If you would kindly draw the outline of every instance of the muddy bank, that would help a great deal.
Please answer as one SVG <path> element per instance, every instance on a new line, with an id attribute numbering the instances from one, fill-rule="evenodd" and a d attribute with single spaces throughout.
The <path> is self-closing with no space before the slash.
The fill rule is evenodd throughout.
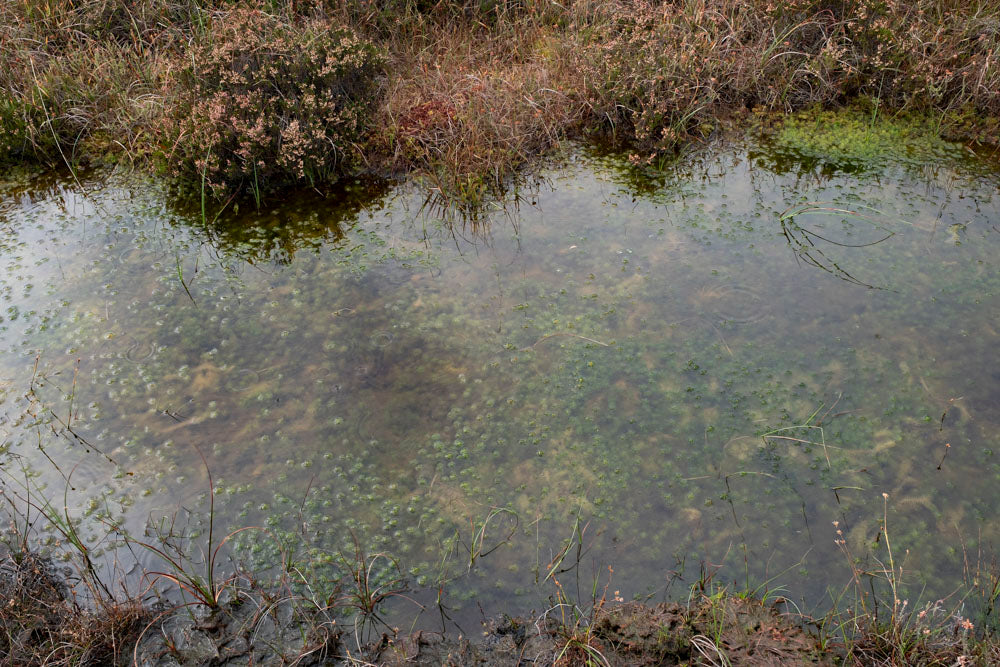
<path id="1" fill-rule="evenodd" d="M 204 606 L 115 599 L 105 591 L 72 589 L 72 570 L 59 568 L 43 557 L 7 550 L 0 565 L 0 650 L 4 665 L 78 664 L 83 665 L 139 664 L 160 667 L 176 665 L 338 665 L 361 664 L 390 665 L 664 665 L 718 662 L 724 658 L 733 664 L 831 664 L 833 654 L 822 649 L 816 637 L 803 629 L 800 619 L 756 600 L 717 594 L 686 606 L 675 603 L 649 605 L 633 602 L 607 605 L 601 599 L 588 610 L 555 608 L 518 617 L 484 618 L 476 636 L 419 631 L 411 633 L 376 627 L 361 616 L 345 616 L 347 610 L 279 591 L 243 590 L 216 611 L 207 613 Z"/>
<path id="2" fill-rule="evenodd" d="M 198 603 L 159 600 L 147 590 L 141 599 L 123 597 L 39 555 L 3 545 L 0 560 L 0 665 L 141 665 L 151 667 L 241 665 L 452 665 L 509 666 L 532 665 L 833 665 L 993 665 L 1000 659 L 1000 644 L 992 633 L 971 633 L 971 623 L 953 614 L 927 625 L 934 613 L 871 615 L 860 605 L 829 613 L 821 619 L 800 615 L 785 598 L 735 594 L 726 589 L 692 590 L 687 604 L 623 602 L 618 595 L 575 604 L 567 601 L 519 616 L 484 617 L 473 635 L 394 629 L 340 601 L 312 599 L 306 587 L 298 591 L 257 586 L 233 588 L 229 600 L 213 611 Z"/>
<path id="3" fill-rule="evenodd" d="M 713 664 L 772 665 L 834 664 L 835 653 L 824 648 L 796 619 L 756 600 L 733 597 L 712 597 L 689 607 L 674 603 L 647 605 L 633 602 L 610 606 L 567 626 L 554 613 L 520 617 L 503 616 L 483 621 L 479 635 L 471 637 L 422 631 L 411 633 L 385 633 L 364 645 L 357 642 L 353 626 L 329 625 L 317 633 L 317 627 L 278 628 L 269 623 L 263 632 L 249 605 L 227 608 L 198 623 L 175 618 L 164 624 L 164 631 L 142 643 L 140 651 L 145 665 L 246 665 L 259 664 L 342 665 L 364 663 L 389 666 L 418 665 L 480 665 L 497 667 L 523 665 L 658 665 Z"/>

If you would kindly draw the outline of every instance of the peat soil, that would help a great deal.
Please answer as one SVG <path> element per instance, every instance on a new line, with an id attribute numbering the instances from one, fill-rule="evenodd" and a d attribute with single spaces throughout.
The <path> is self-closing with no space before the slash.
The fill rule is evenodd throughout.
<path id="1" fill-rule="evenodd" d="M 585 622 L 569 628 L 552 618 L 500 617 L 484 621 L 479 637 L 464 637 L 423 631 L 407 634 L 384 634 L 366 644 L 357 643 L 354 627 L 328 626 L 323 633 L 300 632 L 303 627 L 262 630 L 254 621 L 253 605 L 223 609 L 202 622 L 175 618 L 140 644 L 143 665 L 244 665 L 267 664 L 328 665 L 368 664 L 394 666 L 414 665 L 491 666 L 550 665 L 673 665 L 706 664 L 773 665 L 834 664 L 833 655 L 822 650 L 817 639 L 792 618 L 754 599 L 715 596 L 690 607 L 674 603 L 650 605 L 632 602 L 604 607 Z"/>

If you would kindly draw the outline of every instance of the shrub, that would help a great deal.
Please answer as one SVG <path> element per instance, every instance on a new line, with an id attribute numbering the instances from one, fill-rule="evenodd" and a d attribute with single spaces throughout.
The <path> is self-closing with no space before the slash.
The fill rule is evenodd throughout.
<path id="1" fill-rule="evenodd" d="M 1000 71 L 995 54 L 1000 45 L 1000 2 L 986 0 L 956 12 L 957 0 L 772 0 L 768 2 L 740 2 L 736 0 L 696 0 L 660 3 L 648 0 L 620 0 L 603 7 L 595 24 L 577 32 L 590 38 L 580 47 L 580 70 L 587 74 L 586 100 L 597 122 L 652 156 L 705 129 L 721 114 L 754 107 L 791 111 L 815 104 L 838 106 L 851 99 L 869 97 L 892 109 L 953 111 L 968 108 L 972 114 L 996 114 L 1000 108 Z"/>
<path id="2" fill-rule="evenodd" d="M 215 196 L 242 190 L 268 190 L 292 183 L 329 181 L 351 168 L 353 144 L 366 131 L 366 122 L 377 100 L 385 59 L 376 49 L 346 28 L 331 28 L 328 23 L 308 21 L 296 26 L 259 11 L 239 9 L 216 16 L 203 41 L 193 47 L 179 81 L 181 86 L 168 127 L 167 169 L 191 183 L 204 183 Z"/>
<path id="3" fill-rule="evenodd" d="M 638 0 L 634 2 L 612 4 L 594 29 L 590 40 L 581 51 L 583 61 L 579 68 L 588 72 L 587 100 L 597 119 L 619 138 L 632 142 L 642 151 L 658 151 L 672 148 L 687 132 L 727 104 L 741 106 L 755 84 L 748 86 L 749 62 L 760 33 L 754 34 L 752 8 L 743 9 L 724 3 L 662 3 Z"/>

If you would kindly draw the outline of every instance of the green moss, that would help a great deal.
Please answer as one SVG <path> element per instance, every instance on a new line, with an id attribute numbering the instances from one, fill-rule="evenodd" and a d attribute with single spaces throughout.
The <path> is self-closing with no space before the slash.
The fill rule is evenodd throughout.
<path id="1" fill-rule="evenodd" d="M 886 116 L 876 103 L 869 103 L 867 110 L 861 104 L 838 110 L 825 110 L 816 108 L 787 116 L 772 137 L 771 144 L 777 163 L 790 159 L 800 161 L 811 167 L 817 165 L 830 169 L 851 173 L 884 167 L 891 163 L 918 165 L 941 159 L 959 159 L 965 155 L 960 145 L 942 139 L 937 125 L 926 116 Z"/>

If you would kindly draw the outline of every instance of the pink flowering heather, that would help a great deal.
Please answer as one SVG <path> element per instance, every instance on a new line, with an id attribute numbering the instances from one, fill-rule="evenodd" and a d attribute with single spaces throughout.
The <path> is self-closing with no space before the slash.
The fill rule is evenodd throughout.
<path id="1" fill-rule="evenodd" d="M 375 48 L 345 28 L 331 27 L 329 23 L 309 22 L 291 25 L 260 11 L 240 9 L 217 15 L 205 40 L 193 47 L 181 78 L 188 92 L 179 97 L 169 130 L 168 169 L 192 183 L 204 183 L 217 197 L 235 191 L 266 190 L 295 183 L 308 184 L 332 180 L 350 168 L 353 155 L 351 147 L 363 133 L 373 105 L 377 102 L 384 60 Z"/>

